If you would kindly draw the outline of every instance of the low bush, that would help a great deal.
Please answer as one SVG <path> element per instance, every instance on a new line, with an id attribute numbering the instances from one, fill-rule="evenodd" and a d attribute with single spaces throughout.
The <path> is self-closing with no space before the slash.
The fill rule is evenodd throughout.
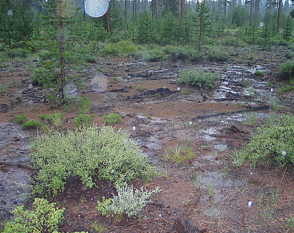
<path id="1" fill-rule="evenodd" d="M 164 60 L 166 57 L 165 53 L 162 50 L 158 49 L 153 49 L 151 50 L 142 50 L 137 52 L 136 54 L 136 58 L 141 59 L 145 61 L 149 61 L 153 62 L 157 61 Z"/>
<path id="2" fill-rule="evenodd" d="M 29 120 L 23 123 L 22 126 L 27 129 L 40 129 L 42 127 L 42 123 L 39 121 L 32 119 L 30 120 Z"/>
<path id="3" fill-rule="evenodd" d="M 289 92 L 294 90 L 294 86 L 292 85 L 289 85 L 285 86 L 283 88 L 279 88 L 278 91 L 279 94 L 286 93 L 284 92 Z"/>
<path id="4" fill-rule="evenodd" d="M 76 128 L 83 127 L 87 127 L 91 126 L 91 125 L 93 121 L 93 117 L 94 119 L 95 115 L 83 114 L 79 114 L 78 116 L 74 118 L 74 125 Z"/>
<path id="5" fill-rule="evenodd" d="M 288 163 L 292 163 L 294 166 L 294 146 L 293 148 L 294 140 L 294 117 L 291 115 L 282 115 L 278 124 L 268 127 L 258 127 L 258 134 L 254 135 L 250 141 L 244 149 L 242 153 L 243 158 L 247 159 L 254 167 L 259 164 L 263 164 L 267 165 L 274 164 L 278 164 L 279 166 L 283 166 Z"/>
<path id="6" fill-rule="evenodd" d="M 176 147 L 168 149 L 165 150 L 164 157 L 167 160 L 172 160 L 173 162 L 180 163 L 184 163 L 188 161 L 190 161 L 195 158 L 196 155 L 194 151 L 190 148 L 186 146 L 176 146 Z"/>
<path id="7" fill-rule="evenodd" d="M 122 117 L 120 114 L 114 113 L 110 113 L 112 114 L 108 114 L 104 116 L 103 115 L 104 120 L 103 123 L 105 124 L 112 125 L 116 124 L 121 123 Z"/>
<path id="8" fill-rule="evenodd" d="M 27 120 L 26 115 L 22 114 L 20 115 L 16 115 L 14 118 L 16 123 L 21 124 L 22 124 Z"/>
<path id="9" fill-rule="evenodd" d="M 215 83 L 215 81 L 219 79 L 219 77 L 217 74 L 213 73 L 207 73 L 201 70 L 185 70 L 180 72 L 179 77 L 177 80 L 178 83 L 184 83 L 189 86 L 189 85 L 193 86 L 197 85 L 195 86 L 206 88 L 213 88 Z"/>
<path id="10" fill-rule="evenodd" d="M 115 184 L 121 184 L 124 182 L 130 182 L 134 179 L 141 178 L 146 181 L 151 180 L 156 173 L 154 167 L 148 163 L 148 159 L 141 151 L 138 145 L 130 139 L 128 135 L 121 130 L 116 131 L 110 126 L 99 128 L 92 126 L 88 128 L 81 128 L 78 130 L 61 133 L 54 131 L 38 136 L 31 146 L 31 154 L 33 167 L 38 171 L 34 177 L 34 181 L 33 194 L 53 196 L 64 190 L 65 183 L 69 177 L 77 177 L 81 179 L 83 184 L 90 188 L 95 186 L 95 179 L 103 179 Z"/>
<path id="11" fill-rule="evenodd" d="M 122 186 L 116 185 L 117 195 L 112 198 L 107 199 L 106 200 L 104 196 L 102 202 L 98 201 L 96 209 L 103 214 L 101 215 L 114 215 L 124 219 L 125 215 L 131 217 L 139 214 L 146 205 L 151 202 L 149 199 L 155 193 L 161 192 L 158 187 L 154 190 L 150 192 L 143 188 L 142 186 L 140 190 L 136 189 L 134 192 L 133 186 Z"/>
<path id="12" fill-rule="evenodd" d="M 63 122 L 63 114 L 61 113 L 54 113 L 56 114 L 41 115 L 37 116 L 42 120 L 43 120 L 47 123 L 53 124 L 53 125 L 57 126 L 61 126 Z"/>
<path id="13" fill-rule="evenodd" d="M 212 51 L 209 51 L 208 54 L 209 59 L 215 61 L 220 62 L 225 61 L 229 58 L 229 54 L 228 53 L 216 50 Z"/>
<path id="14" fill-rule="evenodd" d="M 34 210 L 25 210 L 23 205 L 17 207 L 13 212 L 15 216 L 14 220 L 5 224 L 3 233 L 21 233 L 44 232 L 49 232 L 47 233 L 57 232 L 58 226 L 62 221 L 64 217 L 63 218 L 64 209 L 59 209 L 55 207 L 56 203 L 50 203 L 45 199 L 40 198 L 36 198 L 33 204 Z"/>
<path id="15" fill-rule="evenodd" d="M 257 70 L 255 72 L 256 77 L 257 76 L 264 76 L 264 72 Z"/>
<path id="16" fill-rule="evenodd" d="M 288 61 L 284 63 L 280 65 L 280 66 L 279 70 L 282 75 L 282 78 L 286 80 L 290 80 L 294 78 L 294 62 L 293 62 Z"/>
<path id="17" fill-rule="evenodd" d="M 100 51 L 102 55 L 107 55 L 116 56 L 118 55 L 123 56 L 127 56 L 135 54 L 137 51 L 136 45 L 133 42 L 129 41 L 122 40 L 117 43 L 107 43 Z"/>

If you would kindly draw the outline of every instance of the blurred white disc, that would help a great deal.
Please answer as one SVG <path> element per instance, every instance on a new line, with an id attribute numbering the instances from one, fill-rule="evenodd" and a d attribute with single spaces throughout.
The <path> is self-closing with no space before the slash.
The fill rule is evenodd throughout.
<path id="1" fill-rule="evenodd" d="M 91 17 L 100 17 L 104 15 L 107 11 L 109 6 L 109 1 L 107 0 L 85 0 L 84 4 L 85 8 L 85 12 Z"/>
<path id="2" fill-rule="evenodd" d="M 96 74 L 91 80 L 90 87 L 92 91 L 97 92 L 102 92 L 106 90 L 108 86 L 108 79 L 105 75 L 101 73 L 102 74 Z"/>
<path id="3" fill-rule="evenodd" d="M 57 12 L 59 16 L 65 18 L 69 18 L 75 15 L 77 11 L 76 0 L 60 0 L 57 6 Z"/>

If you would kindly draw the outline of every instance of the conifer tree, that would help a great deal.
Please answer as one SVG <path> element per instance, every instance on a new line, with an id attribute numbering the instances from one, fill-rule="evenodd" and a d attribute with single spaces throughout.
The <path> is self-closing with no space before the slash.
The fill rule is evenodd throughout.
<path id="1" fill-rule="evenodd" d="M 209 9 L 206 5 L 206 2 L 204 1 L 201 2 L 197 1 L 195 9 L 196 15 L 195 20 L 196 18 L 196 36 L 198 43 L 197 47 L 199 52 L 200 50 L 201 52 L 201 47 L 203 38 L 206 34 L 208 31 L 211 24 L 209 21 Z"/>
<path id="2" fill-rule="evenodd" d="M 144 12 L 140 18 L 138 24 L 137 36 L 137 40 L 139 43 L 146 44 L 153 42 L 154 38 L 154 27 L 152 17 L 148 12 Z"/>

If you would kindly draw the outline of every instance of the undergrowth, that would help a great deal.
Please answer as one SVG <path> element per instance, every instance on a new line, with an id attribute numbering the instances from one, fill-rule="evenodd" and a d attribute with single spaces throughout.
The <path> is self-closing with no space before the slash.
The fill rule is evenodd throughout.
<path id="1" fill-rule="evenodd" d="M 120 184 L 124 182 L 130 182 L 134 179 L 141 178 L 146 181 L 150 181 L 156 173 L 155 168 L 148 163 L 148 159 L 141 151 L 136 143 L 132 141 L 126 133 L 121 130 L 116 131 L 110 126 L 99 128 L 92 126 L 88 128 L 81 128 L 77 130 L 60 133 L 56 130 L 37 137 L 33 143 L 31 149 L 31 154 L 33 167 L 38 171 L 34 179 L 33 194 L 40 195 L 53 196 L 64 190 L 65 184 L 68 178 L 74 176 L 79 177 L 84 185 L 90 188 L 96 185 L 94 180 L 99 179 L 107 180 L 111 183 Z"/>

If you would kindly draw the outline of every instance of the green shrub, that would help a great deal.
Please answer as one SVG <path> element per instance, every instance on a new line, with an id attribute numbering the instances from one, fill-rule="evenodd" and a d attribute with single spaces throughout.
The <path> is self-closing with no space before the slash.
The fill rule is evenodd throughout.
<path id="1" fill-rule="evenodd" d="M 27 120 L 26 115 L 22 114 L 21 115 L 17 115 L 13 118 L 15 118 L 15 122 L 19 124 L 23 124 L 26 120 L 26 118 Z"/>
<path id="2" fill-rule="evenodd" d="M 294 166 L 294 117 L 291 115 L 282 115 L 279 123 L 273 126 L 267 127 L 258 127 L 258 134 L 254 135 L 242 153 L 243 157 L 248 159 L 250 163 L 254 166 L 258 164 L 263 164 L 267 165 L 272 164 L 277 164 L 283 166 L 288 163 L 292 163 Z"/>
<path id="3" fill-rule="evenodd" d="M 27 129 L 38 129 L 42 127 L 42 123 L 39 121 L 32 119 L 30 120 L 29 120 L 23 123 L 22 126 Z"/>
<path id="4" fill-rule="evenodd" d="M 164 60 L 166 58 L 165 54 L 162 50 L 158 49 L 153 49 L 151 50 L 142 50 L 137 52 L 136 54 L 136 58 L 141 59 L 145 61 L 157 61 Z"/>
<path id="5" fill-rule="evenodd" d="M 24 206 L 19 206 L 12 212 L 15 216 L 14 221 L 6 223 L 4 226 L 4 233 L 23 233 L 42 232 L 46 232 L 50 233 L 53 232 L 57 232 L 58 226 L 62 221 L 64 217 L 63 218 L 64 209 L 59 209 L 55 207 L 56 203 L 50 203 L 45 199 L 36 198 L 33 204 L 34 210 L 30 211 L 31 210 L 24 210 Z"/>
<path id="6" fill-rule="evenodd" d="M 6 85 L 5 85 L 2 83 L 0 83 L 0 95 L 4 95 L 6 93 L 6 89 L 7 89 Z"/>
<path id="7" fill-rule="evenodd" d="M 165 53 L 171 56 L 171 60 L 173 61 L 182 60 L 188 60 L 192 62 L 200 61 L 203 57 L 203 53 L 198 51 L 194 48 L 188 47 L 184 47 L 172 46 L 171 45 L 164 47 L 163 50 Z"/>
<path id="8" fill-rule="evenodd" d="M 61 113 L 54 113 L 56 114 L 40 115 L 38 116 L 40 119 L 46 121 L 46 123 L 50 123 L 56 126 L 61 126 L 63 122 L 63 114 Z"/>
<path id="9" fill-rule="evenodd" d="M 55 86 L 56 85 L 59 74 L 59 69 L 55 63 L 54 61 L 50 60 L 48 61 L 40 61 L 40 67 L 33 69 L 32 80 L 33 85 L 39 85 L 43 86 L 47 88 L 51 88 Z"/>
<path id="10" fill-rule="evenodd" d="M 172 160 L 173 162 L 180 163 L 184 163 L 188 161 L 190 161 L 195 158 L 196 155 L 194 151 L 190 148 L 186 146 L 180 146 L 182 145 L 172 148 L 166 149 L 164 155 L 165 160 Z"/>
<path id="11" fill-rule="evenodd" d="M 86 97 L 82 97 L 79 102 L 78 105 L 78 113 L 81 114 L 85 114 L 90 113 L 91 108 L 91 104 L 90 99 Z"/>
<path id="12" fill-rule="evenodd" d="M 257 76 L 264 76 L 264 72 L 257 70 L 255 72 L 256 77 Z"/>
<path id="13" fill-rule="evenodd" d="M 126 215 L 129 217 L 131 217 L 139 214 L 146 205 L 151 202 L 149 199 L 155 193 L 161 192 L 158 186 L 154 191 L 149 192 L 141 186 L 140 190 L 136 189 L 134 193 L 133 186 L 122 186 L 116 185 L 117 195 L 112 198 L 107 199 L 106 200 L 104 196 L 102 202 L 98 201 L 97 210 L 103 214 L 101 215 L 107 215 L 109 214 L 118 216 L 123 217 Z"/>
<path id="14" fill-rule="evenodd" d="M 178 83 L 186 83 L 184 84 L 193 86 L 195 85 L 199 87 L 208 88 L 213 88 L 214 86 L 215 81 L 219 79 L 219 77 L 217 74 L 213 73 L 207 73 L 201 70 L 185 70 L 180 72 L 179 77 L 177 80 Z"/>
<path id="15" fill-rule="evenodd" d="M 278 91 L 279 94 L 286 93 L 284 92 L 289 92 L 294 90 L 294 86 L 290 85 L 288 85 L 282 88 L 279 88 Z"/>
<path id="16" fill-rule="evenodd" d="M 104 55 L 109 55 L 116 56 L 118 55 L 123 56 L 127 56 L 132 55 L 136 53 L 137 49 L 134 43 L 130 41 L 123 41 L 123 40 L 116 43 L 109 43 L 105 44 L 104 48 L 101 49 L 101 54 Z"/>
<path id="17" fill-rule="evenodd" d="M 134 179 L 141 178 L 146 181 L 151 180 L 155 174 L 155 168 L 148 163 L 148 159 L 141 151 L 138 145 L 130 139 L 126 133 L 121 130 L 116 131 L 110 126 L 99 128 L 92 126 L 88 128 L 81 128 L 78 130 L 61 133 L 54 131 L 38 136 L 32 144 L 31 153 L 33 167 L 38 171 L 34 179 L 33 193 L 37 194 L 53 196 L 59 192 L 64 190 L 65 183 L 69 177 L 79 177 L 86 186 L 92 188 L 95 184 L 94 179 L 98 178 L 106 180 L 114 184 L 120 184 L 124 182 L 129 182 Z"/>
<path id="18" fill-rule="evenodd" d="M 104 120 L 103 123 L 106 124 L 111 125 L 121 123 L 122 117 L 122 116 L 116 113 L 113 113 L 103 116 Z"/>
<path id="19" fill-rule="evenodd" d="M 228 53 L 216 50 L 212 51 L 209 51 L 208 54 L 209 59 L 211 60 L 220 62 L 225 61 L 229 58 L 229 54 Z"/>
<path id="20" fill-rule="evenodd" d="M 288 61 L 280 65 L 279 71 L 280 71 L 284 79 L 289 80 L 294 78 L 294 62 L 293 62 Z"/>
<path id="21" fill-rule="evenodd" d="M 95 117 L 95 115 L 81 114 L 78 115 L 78 116 L 74 118 L 74 125 L 76 128 L 81 127 L 87 127 L 91 126 L 93 118 Z"/>

